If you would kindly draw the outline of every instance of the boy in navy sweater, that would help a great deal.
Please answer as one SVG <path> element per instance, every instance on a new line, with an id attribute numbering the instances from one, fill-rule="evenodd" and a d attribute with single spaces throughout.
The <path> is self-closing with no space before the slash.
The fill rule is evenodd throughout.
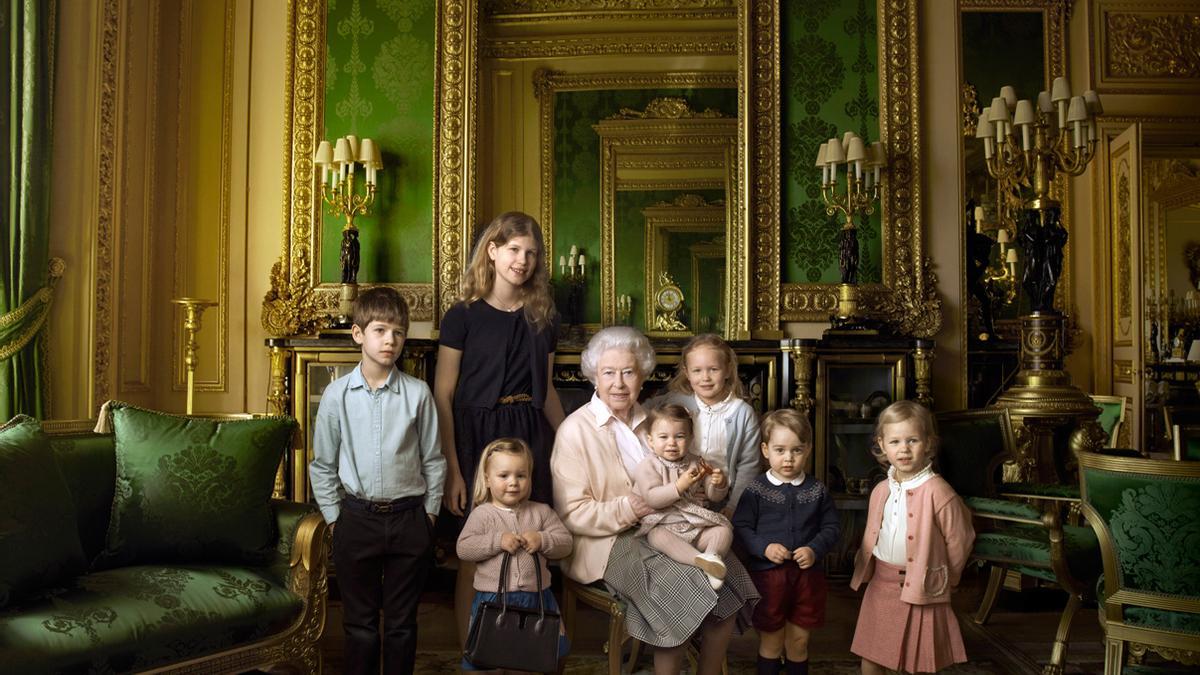
<path id="1" fill-rule="evenodd" d="M 757 670 L 758 675 L 808 674 L 808 646 L 810 631 L 824 622 L 827 588 L 820 562 L 840 538 L 840 526 L 832 497 L 825 485 L 804 471 L 812 453 L 812 428 L 805 417 L 793 409 L 772 411 L 762 420 L 761 449 L 771 468 L 746 487 L 732 519 L 736 536 L 749 555 L 746 565 L 762 597 L 755 609 L 752 621 L 760 636 Z M 786 655 L 782 669 L 779 660 Z"/>

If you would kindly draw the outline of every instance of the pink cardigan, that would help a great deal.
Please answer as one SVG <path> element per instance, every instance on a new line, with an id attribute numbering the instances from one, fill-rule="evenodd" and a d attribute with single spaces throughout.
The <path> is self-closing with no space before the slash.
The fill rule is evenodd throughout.
<path id="1" fill-rule="evenodd" d="M 546 560 L 563 558 L 572 548 L 571 536 L 553 510 L 547 505 L 527 500 L 513 511 L 500 508 L 491 503 L 478 504 L 472 510 L 456 543 L 456 552 L 460 560 L 477 562 L 474 578 L 474 590 L 495 593 L 498 587 L 504 551 L 500 546 L 501 535 L 506 532 L 520 533 L 530 531 L 540 532 L 542 538 L 542 548 L 537 561 L 541 568 L 542 587 L 538 588 L 531 555 L 521 550 L 514 554 L 509 568 L 508 591 L 536 592 L 549 587 L 551 579 Z"/>
<path id="2" fill-rule="evenodd" d="M 571 555 L 564 559 L 564 572 L 571 578 L 582 583 L 590 583 L 602 578 L 617 534 L 636 524 L 639 520 L 630 502 L 634 484 L 625 468 L 612 431 L 606 426 L 600 426 L 589 406 L 583 406 L 565 419 L 557 429 L 551 460 L 555 509 L 568 529 L 574 536 L 574 548 Z M 614 419 L 609 424 L 620 423 Z"/>
<path id="3" fill-rule="evenodd" d="M 908 519 L 907 527 L 905 583 L 900 596 L 904 602 L 920 605 L 949 602 L 951 590 L 958 584 L 972 547 L 975 535 L 971 522 L 971 513 L 963 501 L 943 478 L 936 475 L 917 488 L 906 491 Z M 856 590 L 873 575 L 875 559 L 872 553 L 878 540 L 883 518 L 883 510 L 889 495 L 888 483 L 884 481 L 875 486 L 870 498 L 866 529 L 856 558 L 851 587 Z"/>

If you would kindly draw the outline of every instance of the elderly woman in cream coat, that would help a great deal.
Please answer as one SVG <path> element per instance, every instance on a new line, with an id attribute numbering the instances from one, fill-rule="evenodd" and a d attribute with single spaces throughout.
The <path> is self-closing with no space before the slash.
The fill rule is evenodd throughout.
<path id="1" fill-rule="evenodd" d="M 743 566 L 732 555 L 726 556 L 727 577 L 720 591 L 713 591 L 705 574 L 698 568 L 676 562 L 649 547 L 636 533 L 639 519 L 655 511 L 633 492 L 632 472 L 650 452 L 645 443 L 645 413 L 637 400 L 644 380 L 655 368 L 655 354 L 647 338 L 631 327 L 609 327 L 593 336 L 581 357 L 581 370 L 597 389 L 590 402 L 567 417 L 558 429 L 551 459 L 555 507 L 574 539 L 574 552 L 565 562 L 565 574 L 581 583 L 603 582 L 608 589 L 627 603 L 626 626 L 631 636 L 655 647 L 655 673 L 679 673 L 687 640 L 699 630 L 702 636 L 699 673 L 719 673 L 734 626 L 747 624 L 758 595 Z M 648 580 L 655 579 L 653 592 Z"/>

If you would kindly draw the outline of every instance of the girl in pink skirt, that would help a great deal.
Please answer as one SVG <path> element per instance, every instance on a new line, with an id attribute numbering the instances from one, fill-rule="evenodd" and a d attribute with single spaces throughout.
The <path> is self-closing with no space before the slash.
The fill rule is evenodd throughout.
<path id="1" fill-rule="evenodd" d="M 900 401 L 886 408 L 878 417 L 873 452 L 881 463 L 889 465 L 888 479 L 875 487 L 870 498 L 866 530 L 856 560 L 851 586 L 855 590 L 868 581 L 850 651 L 861 657 L 863 675 L 881 675 L 887 669 L 912 673 L 933 672 L 967 660 L 959 626 L 950 604 L 950 596 L 967 561 L 974 538 L 970 511 L 948 483 L 931 469 L 938 442 L 933 417 L 927 409 L 914 401 Z"/>

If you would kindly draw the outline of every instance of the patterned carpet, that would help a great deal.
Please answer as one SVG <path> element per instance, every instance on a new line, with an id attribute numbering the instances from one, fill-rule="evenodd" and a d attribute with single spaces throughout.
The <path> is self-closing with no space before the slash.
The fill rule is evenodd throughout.
<path id="1" fill-rule="evenodd" d="M 417 656 L 416 675 L 440 675 L 456 672 L 459 663 L 460 655 L 456 653 L 440 652 L 419 652 Z M 607 663 L 604 657 L 599 655 L 569 656 L 564 672 L 567 675 L 605 675 L 607 671 Z M 810 672 L 814 674 L 847 675 L 858 675 L 860 663 L 856 660 L 838 660 L 836 661 L 816 661 L 810 664 Z M 994 664 L 986 663 L 964 664 L 938 672 L 949 675 L 1001 675 L 1007 672 Z M 729 665 L 729 675 L 751 675 L 755 672 L 754 663 L 748 660 L 733 660 Z M 649 656 L 640 661 L 641 669 L 634 674 L 651 673 L 651 664 Z"/>

